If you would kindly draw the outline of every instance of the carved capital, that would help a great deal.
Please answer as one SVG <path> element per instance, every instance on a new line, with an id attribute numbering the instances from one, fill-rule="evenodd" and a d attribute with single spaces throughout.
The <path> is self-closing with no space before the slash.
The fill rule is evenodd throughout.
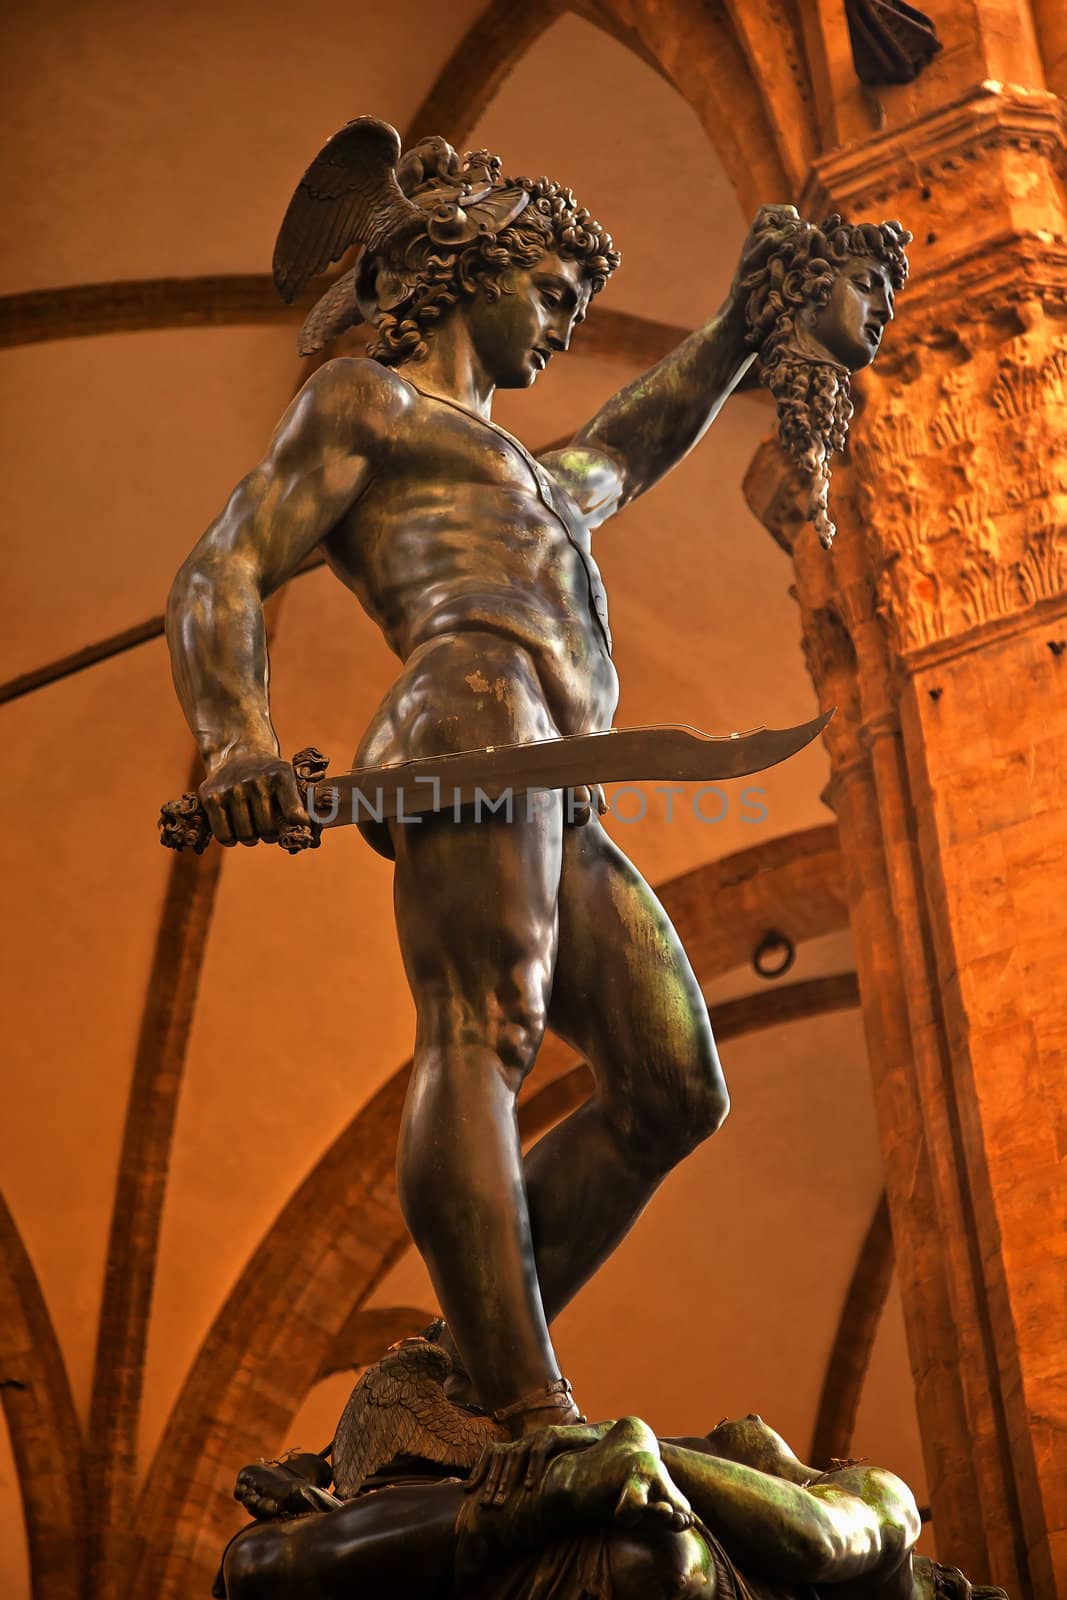
<path id="1" fill-rule="evenodd" d="M 836 513 L 843 527 L 833 559 L 804 536 L 802 489 L 775 441 L 761 446 L 744 481 L 747 501 L 779 543 L 793 554 L 806 630 L 813 614 L 831 612 L 864 657 L 866 678 L 880 677 L 886 642 L 896 663 L 911 666 L 967 648 L 986 635 L 1015 627 L 1032 611 L 1067 611 L 1067 309 L 1055 305 L 1047 315 L 1033 283 L 995 273 L 967 324 L 950 331 L 942 322 L 943 303 L 929 302 L 926 315 L 913 323 L 911 348 L 901 360 L 866 375 L 863 418 L 854 431 Z M 840 648 L 806 636 L 809 669 L 826 704 L 834 693 L 827 679 Z M 866 625 L 876 619 L 885 626 L 874 633 Z M 866 661 L 870 647 L 881 661 Z"/>
<path id="2" fill-rule="evenodd" d="M 866 412 L 853 440 L 853 486 L 860 534 L 891 644 L 899 660 L 916 660 L 956 650 L 980 632 L 1011 626 L 1030 608 L 1067 602 L 1067 314 L 1046 315 L 1018 278 L 991 295 L 984 314 L 974 316 L 964 336 L 948 337 L 937 308 L 929 306 L 919 360 L 868 379 Z"/>
<path id="3" fill-rule="evenodd" d="M 913 121 L 827 154 L 814 163 L 803 192 L 802 210 L 840 209 L 853 219 L 885 208 L 900 213 L 922 243 L 920 230 L 925 214 L 938 221 L 945 235 L 926 239 L 928 244 L 952 251 L 962 233 L 987 232 L 994 211 L 1003 209 L 1006 225 L 1021 231 L 1048 225 L 1035 211 L 1052 201 L 1062 210 L 1062 191 L 1056 192 L 1055 177 L 1067 167 L 1067 105 L 1054 94 L 986 80 L 948 104 L 928 110 Z M 916 264 L 920 273 L 926 264 L 921 258 Z M 936 250 L 928 265 L 936 265 Z"/>

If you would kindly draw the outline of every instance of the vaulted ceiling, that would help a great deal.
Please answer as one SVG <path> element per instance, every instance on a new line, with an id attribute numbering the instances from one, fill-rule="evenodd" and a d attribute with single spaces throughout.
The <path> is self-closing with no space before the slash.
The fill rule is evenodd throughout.
<path id="1" fill-rule="evenodd" d="M 277 5 L 160 8 L 68 2 L 7 20 L 8 93 L 1 109 L 12 222 L 0 243 L 0 351 L 8 531 L 0 660 L 10 816 L 0 843 L 9 895 L 0 1272 L 0 1375 L 10 1435 L 0 1437 L 0 1588 L 40 1597 L 103 1596 L 193 1596 L 238 1517 L 228 1487 L 244 1459 L 326 1440 L 360 1361 L 435 1306 L 398 1215 L 391 1165 L 414 1018 L 392 931 L 389 866 L 344 833 L 304 860 L 266 849 L 170 859 L 155 840 L 159 802 L 195 783 L 194 750 L 171 689 L 158 619 L 173 571 L 264 444 L 301 375 L 293 344 L 299 316 L 275 303 L 266 275 L 276 226 L 295 180 L 326 134 L 358 112 L 502 152 L 507 170 L 552 173 L 613 231 L 625 263 L 564 362 L 527 394 L 501 396 L 497 418 L 534 447 L 562 437 L 719 303 L 756 201 L 792 197 L 821 138 L 817 85 L 843 63 L 793 0 L 729 4 L 616 0 L 571 9 L 505 0 L 353 8 L 328 0 L 305 18 Z M 556 1328 L 563 1364 L 589 1414 L 640 1413 L 663 1432 L 691 1431 L 757 1408 L 798 1448 L 873 1457 L 924 1486 L 887 1226 L 833 819 L 820 798 L 827 769 L 819 746 L 759 779 L 766 816 L 754 822 L 735 797 L 716 823 L 650 795 L 647 818 L 611 826 L 678 921 L 717 1019 L 735 1111 L 723 1131 L 666 1182 L 632 1235 Z M 772 419 L 759 398 L 738 395 L 678 472 L 599 535 L 623 689 L 620 725 L 678 720 L 714 731 L 805 721 L 816 709 L 800 649 L 787 560 L 746 510 L 739 482 Z M 315 742 L 344 767 L 395 665 L 348 595 L 320 568 L 292 583 L 271 615 L 275 717 L 287 749 Z M 550 1042 L 524 1097 L 530 1138 L 588 1092 L 582 1066 Z M 778 981 L 755 976 L 751 954 L 771 927 L 797 944 L 796 966 Z"/>

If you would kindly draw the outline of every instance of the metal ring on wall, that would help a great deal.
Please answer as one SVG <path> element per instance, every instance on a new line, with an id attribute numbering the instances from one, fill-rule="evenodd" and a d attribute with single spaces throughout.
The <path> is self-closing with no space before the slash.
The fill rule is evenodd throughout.
<path id="1" fill-rule="evenodd" d="M 792 940 L 777 930 L 771 929 L 763 937 L 757 945 L 752 955 L 752 964 L 756 973 L 765 980 L 777 979 L 790 970 L 796 960 L 796 947 Z"/>

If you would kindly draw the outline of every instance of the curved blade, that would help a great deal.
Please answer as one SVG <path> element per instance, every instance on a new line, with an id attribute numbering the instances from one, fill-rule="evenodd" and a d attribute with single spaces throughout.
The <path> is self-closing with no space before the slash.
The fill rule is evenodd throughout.
<path id="1" fill-rule="evenodd" d="M 758 729 L 716 737 L 683 726 L 653 726 L 449 753 L 376 768 L 363 768 L 319 782 L 309 790 L 309 803 L 318 826 L 335 827 L 367 817 L 378 820 L 439 810 L 458 810 L 480 796 L 484 799 L 584 784 L 661 780 L 718 781 L 740 778 L 778 764 L 806 746 L 826 727 L 836 707 L 809 722 L 789 729 Z"/>
<path id="2" fill-rule="evenodd" d="M 706 744 L 718 747 L 709 751 L 706 761 L 694 751 L 694 766 L 701 769 L 690 774 L 695 778 L 739 778 L 774 766 L 794 755 L 814 740 L 828 724 L 836 712 L 836 706 L 806 723 L 785 729 L 757 728 L 749 732 L 708 740 Z"/>

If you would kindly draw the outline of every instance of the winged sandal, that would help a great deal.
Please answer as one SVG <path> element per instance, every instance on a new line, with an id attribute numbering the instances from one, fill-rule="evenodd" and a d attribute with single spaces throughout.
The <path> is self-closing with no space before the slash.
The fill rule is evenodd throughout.
<path id="1" fill-rule="evenodd" d="M 448 1399 L 444 1385 L 456 1372 L 455 1364 L 440 1343 L 418 1336 L 401 1341 L 360 1376 L 339 1421 L 333 1446 L 332 1459 L 335 1491 L 343 1500 L 356 1495 L 369 1478 L 398 1456 L 417 1456 L 446 1467 L 469 1471 L 476 1465 L 487 1445 L 510 1440 L 513 1436 L 506 1423 L 517 1414 L 541 1411 L 570 1414 L 565 1420 L 575 1420 L 569 1382 L 562 1378 L 490 1415 Z"/>

